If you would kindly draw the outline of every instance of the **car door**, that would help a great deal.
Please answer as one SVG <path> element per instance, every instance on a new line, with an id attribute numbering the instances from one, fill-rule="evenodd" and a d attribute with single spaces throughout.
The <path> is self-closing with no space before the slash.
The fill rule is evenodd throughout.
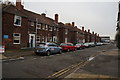
<path id="1" fill-rule="evenodd" d="M 49 46 L 49 51 L 50 49 L 51 53 L 56 53 L 56 45 L 53 43 L 51 43 L 47 46 Z"/>
<path id="2" fill-rule="evenodd" d="M 58 53 L 60 49 L 57 45 L 53 43 L 54 49 L 54 53 Z"/>

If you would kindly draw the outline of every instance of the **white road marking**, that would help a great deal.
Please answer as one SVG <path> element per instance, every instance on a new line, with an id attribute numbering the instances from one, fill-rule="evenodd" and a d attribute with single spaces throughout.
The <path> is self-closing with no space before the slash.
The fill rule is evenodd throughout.
<path id="1" fill-rule="evenodd" d="M 94 59 L 96 57 L 92 57 L 87 60 L 90 61 Z"/>

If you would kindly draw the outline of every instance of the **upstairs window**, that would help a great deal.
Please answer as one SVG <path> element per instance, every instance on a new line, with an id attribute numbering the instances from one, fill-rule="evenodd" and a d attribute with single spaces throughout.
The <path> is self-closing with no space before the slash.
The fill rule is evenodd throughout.
<path id="1" fill-rule="evenodd" d="M 17 26 L 21 26 L 21 16 L 19 16 L 15 15 L 14 20 L 14 25 Z"/>
<path id="2" fill-rule="evenodd" d="M 48 25 L 44 25 L 46 26 L 46 29 L 47 31 L 49 26 Z"/>
<path id="3" fill-rule="evenodd" d="M 42 24 L 38 23 L 37 24 L 37 29 L 41 29 Z"/>
<path id="4" fill-rule="evenodd" d="M 68 29 L 65 29 L 65 33 L 67 36 L 68 32 Z"/>
<path id="5" fill-rule="evenodd" d="M 49 27 L 49 31 L 52 31 L 52 27 L 50 25 Z"/>
<path id="6" fill-rule="evenodd" d="M 13 36 L 13 44 L 20 44 L 20 42 L 21 34 L 19 33 L 14 33 Z"/>
<path id="7" fill-rule="evenodd" d="M 34 26 L 34 22 L 31 22 L 31 26 Z"/>
<path id="8" fill-rule="evenodd" d="M 54 27 L 54 31 L 58 30 L 57 29 L 57 27 Z"/>

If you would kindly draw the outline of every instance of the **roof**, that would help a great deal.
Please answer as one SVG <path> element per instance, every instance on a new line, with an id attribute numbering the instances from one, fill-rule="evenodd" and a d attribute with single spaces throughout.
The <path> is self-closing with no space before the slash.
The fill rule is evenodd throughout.
<path id="1" fill-rule="evenodd" d="M 31 21 L 35 21 L 35 23 L 37 18 L 38 22 L 38 23 L 42 23 L 47 24 L 51 26 L 56 26 L 58 24 L 55 22 L 56 21 L 48 17 L 45 17 L 39 14 L 35 13 L 31 11 L 25 10 L 24 8 L 23 13 L 25 13 L 27 15 L 29 20 Z"/>
<path id="2" fill-rule="evenodd" d="M 4 5 L 3 3 L 2 12 L 5 12 L 13 14 L 24 17 L 28 17 L 26 15 L 19 10 L 13 5 Z"/>
<path id="3" fill-rule="evenodd" d="M 35 23 L 37 18 L 38 20 L 38 22 L 41 23 L 47 24 L 51 26 L 55 26 L 59 25 L 55 22 L 56 21 L 48 17 L 45 17 L 39 14 L 35 13 L 31 11 L 25 10 L 27 9 L 19 10 L 15 7 L 17 6 L 11 5 L 3 5 L 2 9 L 3 11 L 4 12 L 5 12 L 18 15 L 19 16 L 27 17 L 29 21 L 34 21 Z"/>

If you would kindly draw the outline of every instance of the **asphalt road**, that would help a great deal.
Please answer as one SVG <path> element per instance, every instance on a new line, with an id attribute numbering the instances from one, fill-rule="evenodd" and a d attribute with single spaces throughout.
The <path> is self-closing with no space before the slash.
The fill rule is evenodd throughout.
<path id="1" fill-rule="evenodd" d="M 24 59 L 22 60 L 18 60 L 3 62 L 2 65 L 2 71 L 3 69 L 2 77 L 5 78 L 46 78 L 51 75 L 69 66 L 79 63 L 84 60 L 88 59 L 89 57 L 93 55 L 98 54 L 103 51 L 107 51 L 113 49 L 114 49 L 116 48 L 112 45 L 102 45 L 104 46 L 100 46 L 89 48 L 88 48 L 81 50 L 74 51 L 70 52 L 66 52 L 61 54 L 56 54 L 48 56 L 38 56 L 34 54 L 34 55 L 24 57 Z M 96 63 L 97 65 L 97 62 Z"/>

